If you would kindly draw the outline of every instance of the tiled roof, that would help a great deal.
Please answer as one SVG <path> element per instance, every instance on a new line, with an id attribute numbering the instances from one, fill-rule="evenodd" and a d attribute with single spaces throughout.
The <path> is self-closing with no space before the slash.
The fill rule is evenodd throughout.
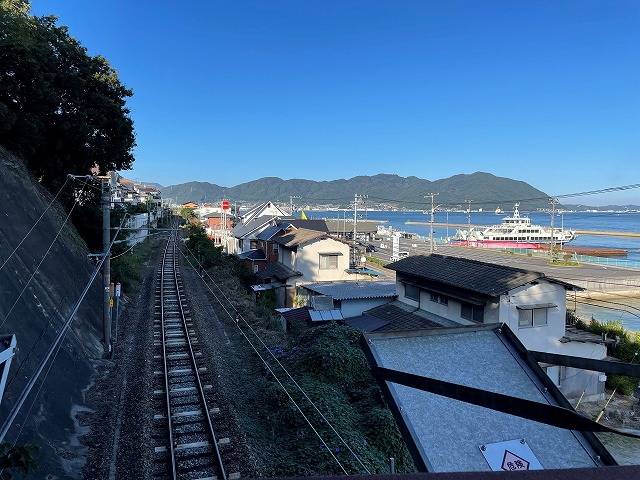
<path id="1" fill-rule="evenodd" d="M 348 281 L 320 282 L 300 285 L 305 288 L 314 292 L 324 295 L 328 295 L 337 300 L 355 299 L 376 298 L 393 297 L 396 293 L 396 284 L 395 280 L 379 280 L 377 281 Z"/>
<path id="2" fill-rule="evenodd" d="M 540 278 L 545 277 L 543 273 L 524 270 L 502 265 L 488 263 L 458 257 L 446 256 L 436 254 L 411 256 L 385 266 L 399 273 L 413 276 L 423 280 L 437 282 L 470 291 L 492 296 L 496 296 Z"/>
<path id="3" fill-rule="evenodd" d="M 364 312 L 363 315 L 371 316 L 388 322 L 388 324 L 378 329 L 378 331 L 390 331 L 411 330 L 435 328 L 446 326 L 457 326 L 458 324 L 447 319 L 423 310 L 417 309 L 399 301 L 395 301 L 374 308 Z"/>
<path id="4" fill-rule="evenodd" d="M 267 264 L 264 270 L 257 272 L 258 279 L 264 280 L 272 278 L 282 281 L 286 281 L 288 278 L 303 275 L 299 272 L 295 271 L 279 262 Z"/>
<path id="5" fill-rule="evenodd" d="M 274 239 L 275 242 L 290 248 L 318 239 L 322 237 L 327 237 L 327 234 L 323 232 L 313 230 L 309 230 L 301 228 L 292 232 L 282 236 Z"/>

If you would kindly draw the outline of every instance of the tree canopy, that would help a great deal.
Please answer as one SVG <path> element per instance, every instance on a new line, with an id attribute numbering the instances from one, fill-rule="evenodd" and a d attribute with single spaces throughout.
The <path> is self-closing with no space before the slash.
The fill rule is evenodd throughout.
<path id="1" fill-rule="evenodd" d="M 103 56 L 90 56 L 83 46 L 69 34 L 67 27 L 57 25 L 55 16 L 36 17 L 29 14 L 29 2 L 25 0 L 0 0 L 0 144 L 23 157 L 34 176 L 46 187 L 53 189 L 61 184 L 66 174 L 89 174 L 95 167 L 100 172 L 131 169 L 134 160 L 132 151 L 135 146 L 133 123 L 125 100 L 133 94 L 120 81 L 116 71 Z"/>

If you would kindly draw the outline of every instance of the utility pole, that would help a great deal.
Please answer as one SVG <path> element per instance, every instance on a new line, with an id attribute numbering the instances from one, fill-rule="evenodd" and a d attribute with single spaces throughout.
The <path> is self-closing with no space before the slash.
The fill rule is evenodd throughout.
<path id="1" fill-rule="evenodd" d="M 472 202 L 472 200 L 465 200 L 465 204 L 466 202 L 468 205 L 467 209 L 468 223 L 468 231 L 469 233 L 471 229 L 470 224 L 470 215 L 471 211 L 470 206 Z"/>
<path id="2" fill-rule="evenodd" d="M 551 232 L 550 255 L 550 261 L 554 263 L 554 251 L 555 247 L 554 230 L 555 206 L 558 202 L 558 200 L 554 198 L 550 198 L 550 202 L 552 206 L 551 223 Z"/>
<path id="3" fill-rule="evenodd" d="M 431 198 L 431 207 L 430 228 L 430 253 L 434 253 L 433 238 L 433 234 L 434 212 L 434 196 L 436 196 L 440 194 L 438 193 L 432 193 L 434 192 L 427 194 L 424 198 L 432 197 Z"/>
<path id="4" fill-rule="evenodd" d="M 357 207 L 359 203 L 364 203 L 364 199 L 368 196 L 355 194 L 354 199 L 354 214 L 353 237 L 353 264 L 357 266 L 357 250 L 356 246 L 357 228 Z"/>
<path id="5" fill-rule="evenodd" d="M 103 273 L 103 327 L 105 352 L 109 357 L 111 354 L 111 309 L 110 286 L 110 245 L 111 241 L 110 236 L 110 222 L 111 190 L 109 180 L 102 180 L 101 184 L 102 188 L 102 195 L 101 199 L 103 218 L 103 229 L 102 233 L 104 262 L 102 267 Z"/>
<path id="6" fill-rule="evenodd" d="M 290 206 L 291 216 L 293 216 L 293 211 L 294 213 L 293 206 L 293 200 L 296 199 L 300 199 L 303 197 L 295 195 L 291 195 L 290 198 Z"/>

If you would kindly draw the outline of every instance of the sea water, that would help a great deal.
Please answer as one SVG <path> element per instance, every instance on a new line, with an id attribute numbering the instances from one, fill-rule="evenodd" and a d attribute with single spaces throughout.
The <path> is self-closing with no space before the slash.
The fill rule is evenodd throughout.
<path id="1" fill-rule="evenodd" d="M 577 230 L 623 232 L 640 232 L 640 212 L 566 212 L 556 214 L 553 227 Z M 594 318 L 601 321 L 620 321 L 626 329 L 633 331 L 640 331 L 640 298 L 630 298 L 626 293 L 624 297 L 602 301 L 589 301 L 591 305 L 583 304 L 576 304 L 578 315 L 587 318 Z M 363 209 L 358 211 L 358 220 L 368 220 L 377 222 L 386 227 L 390 227 L 394 230 L 412 233 L 422 238 L 428 238 L 430 234 L 430 214 L 419 211 L 384 211 Z M 488 226 L 502 223 L 503 215 L 497 215 L 493 212 L 471 212 L 469 217 L 466 212 L 452 212 L 436 211 L 434 215 L 434 223 L 444 224 L 446 226 L 434 226 L 434 239 L 439 242 L 445 242 L 456 234 L 457 227 L 449 226 L 455 224 Z M 591 247 L 623 249 L 628 252 L 626 259 L 640 264 L 640 237 L 621 237 L 597 235 L 580 235 L 564 248 L 569 252 L 571 245 Z M 320 218 L 353 221 L 353 211 L 346 210 L 332 211 L 314 211 L 305 211 L 307 218 Z M 551 226 L 551 213 L 540 212 L 520 213 L 529 217 L 533 225 Z M 406 222 L 421 222 L 425 225 L 410 224 Z"/>

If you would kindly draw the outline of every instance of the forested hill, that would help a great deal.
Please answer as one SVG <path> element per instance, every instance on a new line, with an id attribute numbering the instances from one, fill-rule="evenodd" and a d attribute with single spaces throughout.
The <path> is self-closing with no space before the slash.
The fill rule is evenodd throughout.
<path id="1" fill-rule="evenodd" d="M 513 202 L 520 201 L 523 211 L 549 207 L 548 195 L 524 182 L 481 172 L 471 174 L 462 174 L 439 180 L 431 181 L 414 177 L 401 177 L 397 175 L 383 174 L 328 181 L 317 181 L 302 179 L 283 180 L 275 177 L 268 177 L 230 187 L 225 187 L 205 182 L 193 182 L 165 187 L 162 191 L 164 198 L 172 198 L 175 203 L 196 202 L 216 202 L 223 198 L 241 202 L 257 202 L 269 200 L 288 203 L 291 196 L 301 196 L 295 203 L 306 205 L 329 205 L 346 208 L 356 195 L 368 195 L 367 202 L 368 206 L 386 206 L 423 209 L 430 209 L 430 199 L 424 196 L 432 192 L 440 194 L 435 199 L 435 205 L 452 208 L 467 207 L 466 201 L 471 200 L 472 209 L 482 208 L 492 210 L 499 206 L 510 211 Z"/>

